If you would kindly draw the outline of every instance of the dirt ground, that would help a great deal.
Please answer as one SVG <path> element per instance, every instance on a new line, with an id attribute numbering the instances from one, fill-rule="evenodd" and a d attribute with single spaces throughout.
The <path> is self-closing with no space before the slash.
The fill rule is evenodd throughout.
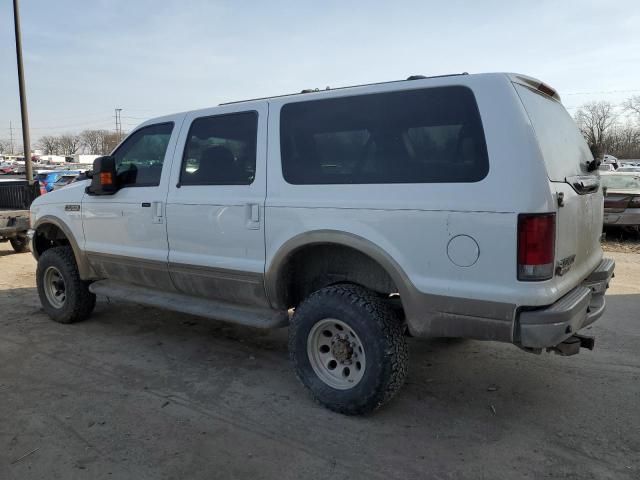
<path id="1" fill-rule="evenodd" d="M 412 340 L 409 381 L 392 404 L 366 418 L 349 418 L 334 414 L 313 403 L 295 378 L 288 364 L 285 331 L 264 332 L 100 298 L 94 316 L 84 323 L 66 326 L 53 323 L 41 312 L 34 281 L 35 262 L 29 254 L 13 254 L 6 244 L 0 244 L 0 479 L 266 479 L 410 479 L 414 478 L 459 479 L 567 478 L 584 479 L 639 479 L 640 471 L 640 254 L 612 252 L 617 262 L 616 277 L 609 292 L 607 313 L 589 332 L 596 336 L 596 350 L 568 358 L 527 354 L 510 345 L 472 341 Z"/>

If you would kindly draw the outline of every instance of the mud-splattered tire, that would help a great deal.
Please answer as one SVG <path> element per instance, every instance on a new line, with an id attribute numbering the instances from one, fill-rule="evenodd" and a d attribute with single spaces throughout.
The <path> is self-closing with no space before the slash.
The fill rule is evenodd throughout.
<path id="1" fill-rule="evenodd" d="M 408 350 L 401 322 L 391 308 L 379 297 L 364 288 L 353 285 L 337 285 L 324 288 L 313 293 L 296 308 L 289 329 L 289 354 L 297 376 L 318 403 L 335 412 L 351 415 L 367 414 L 389 401 L 403 385 L 407 372 Z"/>
<path id="2" fill-rule="evenodd" d="M 36 279 L 38 292 L 43 309 L 54 321 L 61 323 L 73 323 L 84 320 L 89 317 L 95 306 L 96 296 L 88 290 L 88 283 L 80 279 L 72 249 L 68 247 L 55 247 L 45 251 L 40 257 L 37 266 Z"/>
<path id="3" fill-rule="evenodd" d="M 10 243 L 13 249 L 17 253 L 22 253 L 27 252 L 29 248 L 28 241 L 27 237 L 20 235 L 10 239 Z"/>

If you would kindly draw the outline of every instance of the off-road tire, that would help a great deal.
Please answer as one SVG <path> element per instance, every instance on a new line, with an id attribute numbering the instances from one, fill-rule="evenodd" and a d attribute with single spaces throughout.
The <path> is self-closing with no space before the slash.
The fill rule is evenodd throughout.
<path id="1" fill-rule="evenodd" d="M 23 253 L 28 251 L 29 247 L 28 240 L 25 236 L 20 235 L 13 238 L 9 239 L 11 245 L 13 249 L 16 253 Z"/>
<path id="2" fill-rule="evenodd" d="M 289 355 L 297 376 L 318 403 L 333 411 L 348 415 L 358 415 L 370 413 L 389 401 L 403 385 L 407 373 L 408 351 L 402 323 L 394 312 L 383 299 L 364 288 L 354 285 L 343 284 L 324 288 L 313 293 L 296 308 L 289 327 Z M 347 324 L 361 340 L 366 354 L 366 364 L 364 373 L 360 381 L 350 389 L 342 390 L 331 387 L 318 376 L 311 365 L 307 348 L 308 338 L 315 324 L 327 318 L 337 319 Z"/>
<path id="3" fill-rule="evenodd" d="M 36 280 L 38 292 L 43 309 L 52 320 L 65 324 L 74 323 L 87 319 L 91 314 L 95 306 L 96 296 L 88 290 L 89 283 L 80 279 L 79 273 L 72 249 L 66 245 L 47 250 L 39 257 L 36 274 Z M 45 293 L 43 282 L 44 272 L 51 266 L 55 267 L 60 273 L 65 283 L 66 298 L 61 308 L 57 308 L 49 302 Z"/>

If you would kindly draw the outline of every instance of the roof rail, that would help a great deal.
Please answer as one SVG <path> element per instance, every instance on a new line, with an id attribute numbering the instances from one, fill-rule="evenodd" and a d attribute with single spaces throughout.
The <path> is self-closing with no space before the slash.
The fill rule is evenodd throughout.
<path id="1" fill-rule="evenodd" d="M 317 88 L 309 89 L 304 89 L 297 93 L 293 93 L 285 94 L 263 97 L 220 103 L 219 106 L 255 101 L 272 99 L 290 96 L 313 93 L 331 90 L 339 90 L 352 88 L 394 83 L 417 80 L 438 78 L 462 75 L 469 75 L 468 71 L 461 73 L 449 74 L 432 76 L 416 75 L 412 75 L 404 80 L 396 80 L 380 82 L 376 82 L 365 84 L 352 85 L 341 87 L 332 88 L 328 87 L 322 90 Z"/>

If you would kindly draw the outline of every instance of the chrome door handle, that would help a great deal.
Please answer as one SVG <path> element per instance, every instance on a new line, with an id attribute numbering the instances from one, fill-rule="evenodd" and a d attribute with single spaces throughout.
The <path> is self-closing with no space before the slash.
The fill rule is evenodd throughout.
<path id="1" fill-rule="evenodd" d="M 248 229 L 260 229 L 260 208 L 259 204 L 254 203 L 250 203 L 246 205 L 246 216 L 247 220 L 246 225 Z"/>
<path id="2" fill-rule="evenodd" d="M 152 213 L 153 211 L 152 223 L 156 224 L 160 224 L 163 223 L 163 202 L 157 201 L 152 203 L 153 208 Z"/>

